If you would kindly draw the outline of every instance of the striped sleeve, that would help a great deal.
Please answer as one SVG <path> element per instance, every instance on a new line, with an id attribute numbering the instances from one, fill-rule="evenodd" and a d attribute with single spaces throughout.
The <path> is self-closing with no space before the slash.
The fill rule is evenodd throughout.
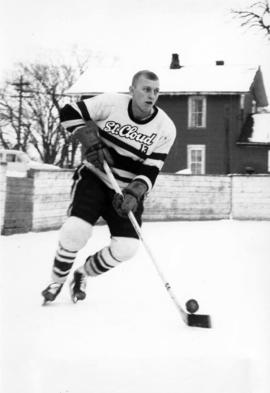
<path id="1" fill-rule="evenodd" d="M 84 121 L 80 112 L 77 108 L 77 105 L 67 104 L 61 109 L 60 114 L 60 121 L 62 125 L 68 132 L 72 133 L 78 126 L 82 126 L 84 123 Z"/>
<path id="2" fill-rule="evenodd" d="M 112 106 L 111 97 L 109 94 L 100 94 L 100 95 L 87 99 L 78 102 L 74 104 L 68 104 L 64 106 L 60 112 L 60 119 L 61 123 L 67 131 L 72 133 L 77 127 L 82 126 L 85 122 L 90 120 L 97 121 L 106 119 L 109 115 L 111 111 Z"/>

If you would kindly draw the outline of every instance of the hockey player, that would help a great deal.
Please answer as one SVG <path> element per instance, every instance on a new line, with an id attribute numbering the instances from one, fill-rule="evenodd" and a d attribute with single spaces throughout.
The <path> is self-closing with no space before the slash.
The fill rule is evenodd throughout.
<path id="1" fill-rule="evenodd" d="M 176 131 L 174 124 L 165 112 L 155 105 L 159 95 L 159 80 L 157 75 L 150 71 L 144 69 L 134 75 L 130 89 L 130 94 L 105 93 L 73 104 L 68 104 L 63 107 L 60 114 L 60 119 L 63 126 L 81 142 L 84 153 L 83 163 L 76 169 L 73 179 L 72 194 L 68 217 L 60 230 L 58 246 L 52 268 L 52 283 L 42 293 L 45 302 L 54 300 L 61 290 L 71 270 L 78 251 L 84 247 L 92 234 L 92 230 L 98 219 L 102 217 L 108 225 L 111 236 L 110 244 L 88 257 L 83 265 L 74 272 L 72 280 L 70 284 L 71 296 L 74 302 L 85 299 L 86 278 L 100 275 L 134 256 L 139 244 L 138 236 L 128 218 L 128 213 L 132 210 L 140 226 L 143 209 L 144 198 L 151 190 L 175 139 Z M 124 196 L 115 193 L 103 168 L 104 159 L 108 162 Z"/>

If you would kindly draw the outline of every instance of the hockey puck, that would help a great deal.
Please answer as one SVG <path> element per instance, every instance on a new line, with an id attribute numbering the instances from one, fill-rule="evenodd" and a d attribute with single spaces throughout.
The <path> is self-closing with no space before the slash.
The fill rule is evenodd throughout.
<path id="1" fill-rule="evenodd" d="M 186 306 L 186 310 L 190 313 L 192 314 L 198 311 L 199 307 L 199 306 L 198 302 L 194 299 L 191 299 L 187 301 L 185 305 Z"/>

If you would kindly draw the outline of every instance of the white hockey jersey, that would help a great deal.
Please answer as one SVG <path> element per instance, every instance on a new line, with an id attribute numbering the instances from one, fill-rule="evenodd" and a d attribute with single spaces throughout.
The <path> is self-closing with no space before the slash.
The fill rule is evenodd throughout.
<path id="1" fill-rule="evenodd" d="M 125 94 L 109 93 L 104 93 L 92 98 L 86 99 L 75 104 L 65 106 L 62 110 L 60 116 L 62 124 L 68 132 L 73 132 L 78 126 L 82 126 L 87 120 L 92 120 L 98 125 L 101 139 L 108 149 L 113 159 L 114 163 L 111 169 L 121 188 L 125 187 L 134 179 L 141 179 L 147 183 L 149 192 L 153 186 L 156 178 L 162 167 L 176 136 L 176 131 L 174 123 L 163 110 L 154 105 L 154 113 L 145 120 L 139 120 L 134 118 L 131 105 L 131 97 Z M 85 160 L 84 164 L 100 178 L 111 188 L 110 184 L 105 173 L 101 171 Z"/>

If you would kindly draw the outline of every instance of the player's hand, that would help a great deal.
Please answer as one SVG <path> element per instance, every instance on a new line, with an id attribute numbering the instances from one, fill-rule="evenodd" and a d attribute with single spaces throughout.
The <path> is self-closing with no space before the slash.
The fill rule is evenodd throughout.
<path id="1" fill-rule="evenodd" d="M 114 196 L 113 201 L 112 203 L 115 210 L 120 217 L 127 218 L 128 214 L 131 210 L 134 214 L 135 213 L 138 207 L 138 201 L 136 197 L 130 194 L 125 192 L 125 190 L 123 190 L 123 195 L 116 193 Z"/>
<path id="2" fill-rule="evenodd" d="M 97 168 L 103 171 L 104 171 L 104 161 L 106 161 L 109 165 L 113 165 L 113 160 L 108 150 L 105 146 L 101 141 L 99 141 L 93 145 L 88 147 L 84 154 L 84 156 L 88 162 L 89 162 Z"/>
<path id="3" fill-rule="evenodd" d="M 105 159 L 109 165 L 113 165 L 113 160 L 107 148 L 102 141 L 99 134 L 99 129 L 97 125 L 92 121 L 88 121 L 85 125 L 77 128 L 74 133 L 73 136 L 78 139 L 81 143 L 84 151 L 83 155 L 86 160 L 99 169 L 103 171 Z"/>
<path id="4" fill-rule="evenodd" d="M 137 209 L 139 204 L 143 199 L 146 192 L 148 188 L 147 184 L 143 181 L 138 179 L 132 181 L 127 187 L 123 189 L 122 194 L 116 193 L 113 199 L 113 206 L 119 216 L 123 217 L 127 217 L 129 212 L 135 213 Z"/>

